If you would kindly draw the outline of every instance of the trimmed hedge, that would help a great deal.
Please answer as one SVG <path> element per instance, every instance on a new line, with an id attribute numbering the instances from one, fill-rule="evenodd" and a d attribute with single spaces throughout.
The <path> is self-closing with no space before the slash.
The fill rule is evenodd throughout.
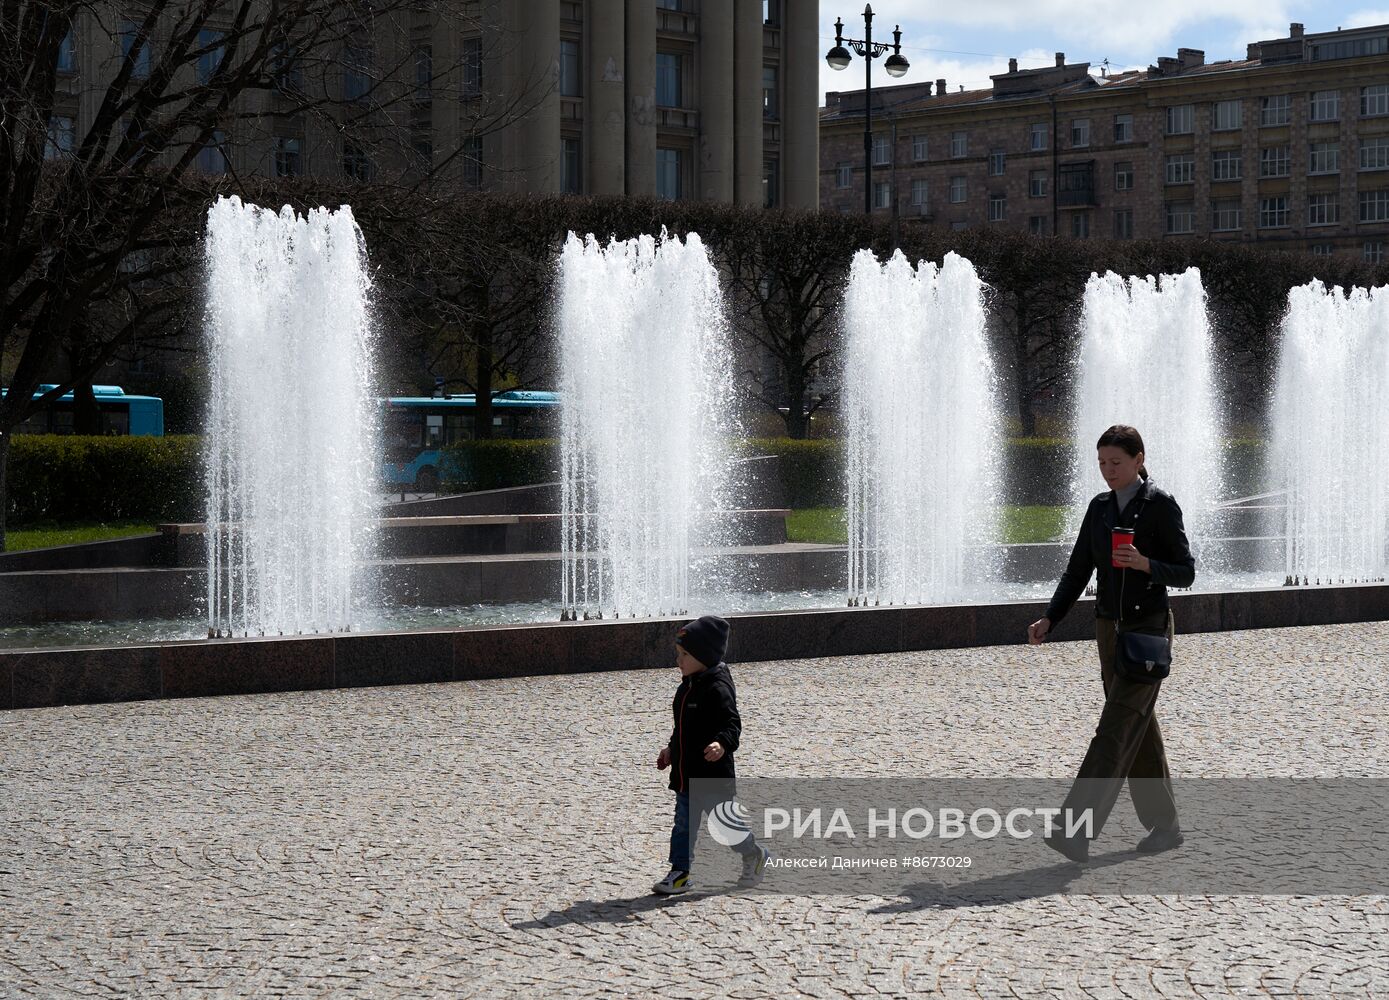
<path id="1" fill-rule="evenodd" d="M 441 457 L 441 491 L 488 490 L 552 482 L 558 480 L 560 466 L 557 441 L 553 439 L 534 439 L 520 440 L 499 439 L 463 442 L 446 448 Z"/>
<path id="2" fill-rule="evenodd" d="M 72 522 L 113 520 L 194 521 L 202 519 L 203 469 L 200 438 L 193 435 L 155 437 L 35 435 L 16 435 L 11 439 L 8 466 L 7 524 L 15 526 L 44 521 Z"/>

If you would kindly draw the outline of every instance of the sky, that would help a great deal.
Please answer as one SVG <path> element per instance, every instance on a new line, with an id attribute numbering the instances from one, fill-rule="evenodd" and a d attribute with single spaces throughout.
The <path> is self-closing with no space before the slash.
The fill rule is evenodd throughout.
<path id="1" fill-rule="evenodd" d="M 912 65 L 906 76 L 894 82 L 882 69 L 882 58 L 874 63 L 874 85 L 929 81 L 945 77 L 950 91 L 988 87 L 991 75 L 1006 72 L 1009 57 L 1018 57 L 1020 69 L 1053 65 L 1056 51 L 1065 52 L 1068 63 L 1089 62 L 1096 74 L 1105 59 L 1113 71 L 1146 67 L 1160 56 L 1175 56 L 1177 47 L 1204 49 L 1207 61 L 1244 57 L 1248 42 L 1287 36 L 1290 22 L 1303 22 L 1308 33 L 1389 22 L 1389 0 L 1320 0 L 1161 0 L 1128 0 L 953 0 L 947 2 L 916 0 L 873 0 L 873 39 L 891 41 L 892 28 L 899 23 L 903 32 L 903 53 Z M 835 17 L 843 17 L 846 37 L 864 38 L 863 0 L 820 0 L 822 51 L 833 46 Z M 864 82 L 863 62 L 856 55 L 848 69 L 836 72 L 821 61 L 821 105 L 826 91 L 862 89 Z"/>

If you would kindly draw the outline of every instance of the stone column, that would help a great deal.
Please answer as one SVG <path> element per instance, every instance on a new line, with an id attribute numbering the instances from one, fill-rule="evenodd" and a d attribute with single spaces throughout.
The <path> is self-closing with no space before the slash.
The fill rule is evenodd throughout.
<path id="1" fill-rule="evenodd" d="M 782 113 L 781 170 L 784 180 L 785 208 L 816 210 L 819 202 L 819 160 L 818 89 L 820 60 L 818 26 L 820 0 L 796 0 L 783 5 L 782 86 L 784 91 Z"/>
<path id="2" fill-rule="evenodd" d="M 763 35 L 762 4 L 748 1 L 735 2 L 734 45 L 734 97 L 735 171 L 734 194 L 737 203 L 761 206 L 763 202 L 762 181 L 763 155 L 762 69 L 763 65 Z"/>
<path id="3" fill-rule="evenodd" d="M 640 1 L 625 4 L 626 67 L 625 74 L 626 119 L 625 125 L 626 193 L 631 196 L 653 196 L 655 192 L 656 128 L 655 90 L 656 13 L 654 2 Z"/>
<path id="4" fill-rule="evenodd" d="M 705 200 L 732 202 L 734 198 L 734 71 L 735 61 L 734 0 L 704 0 L 701 8 L 699 69 L 700 73 L 699 115 L 700 129 L 699 164 L 699 194 Z"/>
<path id="5" fill-rule="evenodd" d="M 626 157 L 624 116 L 625 94 L 625 16 L 623 0 L 589 0 L 587 7 L 586 88 L 584 105 L 585 125 L 586 192 L 597 195 L 623 195 L 626 190 L 624 165 Z"/>
<path id="6" fill-rule="evenodd" d="M 516 0 L 506 4 L 505 35 L 501 42 L 508 79 L 503 98 L 517 106 L 507 112 L 520 118 L 503 130 L 509 135 L 504 143 L 505 162 L 501 165 L 503 187 L 538 194 L 559 192 L 560 104 L 558 73 L 560 42 L 560 0 Z"/>

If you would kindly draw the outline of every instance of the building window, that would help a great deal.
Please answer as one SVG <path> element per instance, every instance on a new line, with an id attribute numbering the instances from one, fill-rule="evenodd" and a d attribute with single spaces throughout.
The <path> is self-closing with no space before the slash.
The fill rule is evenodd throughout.
<path id="1" fill-rule="evenodd" d="M 656 6 L 661 9 L 677 11 L 682 10 L 681 0 L 657 0 Z M 765 2 L 764 9 L 765 11 Z"/>
<path id="2" fill-rule="evenodd" d="M 677 54 L 658 52 L 656 56 L 656 102 L 658 107 L 677 108 L 682 107 L 682 88 L 681 84 L 682 58 Z"/>
<path id="3" fill-rule="evenodd" d="M 478 136 L 468 136 L 463 143 L 463 177 L 465 186 L 474 189 L 480 188 L 482 183 L 483 167 L 483 149 L 482 138 Z"/>
<path id="4" fill-rule="evenodd" d="M 873 205 L 874 209 L 886 209 L 891 207 L 891 189 L 888 182 L 874 182 Z"/>
<path id="5" fill-rule="evenodd" d="M 222 61 L 224 50 L 222 43 L 224 32 L 204 28 L 198 32 L 197 43 L 199 53 L 196 64 L 196 79 L 199 84 L 207 84 L 216 72 Z"/>
<path id="6" fill-rule="evenodd" d="M 204 144 L 195 158 L 195 168 L 205 174 L 219 176 L 228 172 L 228 163 L 225 151 L 225 134 L 218 129 Z"/>
<path id="7" fill-rule="evenodd" d="M 1239 181 L 1242 177 L 1242 153 L 1237 150 L 1228 150 L 1226 151 L 1218 151 L 1212 154 L 1212 181 Z"/>
<path id="8" fill-rule="evenodd" d="M 1129 209 L 1120 209 L 1114 211 L 1114 239 L 1131 239 L 1133 235 L 1133 211 Z"/>
<path id="9" fill-rule="evenodd" d="M 1333 193 L 1313 193 L 1308 195 L 1308 225 L 1312 226 L 1323 225 L 1330 225 L 1339 223 L 1339 203 L 1338 194 Z"/>
<path id="10" fill-rule="evenodd" d="M 1114 116 L 1114 143 L 1128 143 L 1133 141 L 1133 114 L 1119 114 Z"/>
<path id="11" fill-rule="evenodd" d="M 369 182 L 373 175 L 372 163 L 365 150 L 361 145 L 350 140 L 344 140 L 342 158 L 343 175 L 351 180 L 358 182 Z"/>
<path id="12" fill-rule="evenodd" d="M 1170 185 L 1194 183 L 1194 169 L 1195 159 L 1194 154 L 1185 153 L 1166 156 L 1166 162 L 1165 177 L 1166 183 Z"/>
<path id="13" fill-rule="evenodd" d="M 1071 147 L 1088 147 L 1090 143 L 1090 119 L 1076 119 L 1072 121 L 1071 132 Z"/>
<path id="14" fill-rule="evenodd" d="M 1194 105 L 1189 105 L 1170 106 L 1166 110 L 1166 135 L 1191 134 L 1194 128 Z"/>
<path id="15" fill-rule="evenodd" d="M 1003 176 L 1006 166 L 1006 153 L 1002 150 L 992 150 L 989 156 L 989 176 Z"/>
<path id="16" fill-rule="evenodd" d="M 1290 176 L 1290 159 L 1288 146 L 1279 147 L 1265 147 L 1260 150 L 1260 177 L 1264 178 Z"/>
<path id="17" fill-rule="evenodd" d="M 347 45 L 343 52 L 343 99 L 352 102 L 364 100 L 371 88 L 370 72 L 372 59 L 370 48 L 363 45 Z"/>
<path id="18" fill-rule="evenodd" d="M 1047 220 L 1045 216 L 1033 216 L 1029 218 L 1029 230 L 1032 235 L 1042 236 L 1046 234 L 1046 224 Z"/>
<path id="19" fill-rule="evenodd" d="M 1389 85 L 1380 84 L 1361 88 L 1360 107 L 1361 117 L 1381 116 L 1389 113 Z"/>
<path id="20" fill-rule="evenodd" d="M 564 137 L 561 141 L 561 192 L 567 194 L 582 194 L 582 169 L 581 140 L 576 137 Z"/>
<path id="21" fill-rule="evenodd" d="M 1075 238 L 1088 238 L 1090 234 L 1090 216 L 1089 212 L 1076 212 L 1071 214 L 1071 236 Z"/>
<path id="22" fill-rule="evenodd" d="M 1242 128 L 1242 101 L 1236 99 L 1215 102 L 1212 106 L 1212 131 L 1225 131 L 1238 130 Z"/>
<path id="23" fill-rule="evenodd" d="M 887 165 L 891 164 L 891 153 L 889 139 L 886 135 L 874 134 L 872 142 L 872 163 L 876 166 Z"/>
<path id="24" fill-rule="evenodd" d="M 1041 198 L 1046 196 L 1047 190 L 1048 174 L 1043 170 L 1032 170 L 1029 176 L 1029 196 L 1033 198 Z"/>
<path id="25" fill-rule="evenodd" d="M 1363 139 L 1359 151 L 1359 170 L 1374 170 L 1389 169 L 1389 138 L 1383 137 Z"/>
<path id="26" fill-rule="evenodd" d="M 1389 221 L 1389 189 L 1359 192 L 1359 219 L 1360 223 Z"/>
<path id="27" fill-rule="evenodd" d="M 763 175 L 764 199 L 764 208 L 776 208 L 780 205 L 779 186 L 779 160 L 775 157 L 770 157 L 764 160 Z"/>
<path id="28" fill-rule="evenodd" d="M 914 206 L 925 206 L 928 202 L 928 183 L 926 179 L 917 178 L 912 180 L 911 185 L 911 204 Z"/>
<path id="29" fill-rule="evenodd" d="M 278 177 L 288 177 L 299 176 L 302 172 L 301 140 L 297 138 L 276 137 L 273 158 L 274 175 Z"/>
<path id="30" fill-rule="evenodd" d="M 1261 126 L 1283 126 L 1289 124 L 1291 115 L 1291 95 L 1275 95 L 1261 98 L 1261 109 L 1260 122 Z"/>
<path id="31" fill-rule="evenodd" d="M 1314 122 L 1337 121 L 1340 116 L 1339 108 L 1340 92 L 1336 90 L 1326 90 L 1312 93 L 1309 104 L 1309 120 Z"/>
<path id="32" fill-rule="evenodd" d="M 836 165 L 836 187 L 840 189 L 846 189 L 852 187 L 853 165 L 851 162 L 840 161 Z"/>
<path id="33" fill-rule="evenodd" d="M 1044 123 L 1035 123 L 1030 126 L 1030 149 L 1033 151 L 1047 150 L 1048 126 Z"/>
<path id="34" fill-rule="evenodd" d="M 476 37 L 463 39 L 461 56 L 462 66 L 462 97 L 467 98 L 475 98 L 480 96 L 482 91 L 482 64 L 481 39 Z"/>
<path id="35" fill-rule="evenodd" d="M 1334 245 L 1325 243 L 1312 244 L 1311 250 L 1313 255 L 1326 257 L 1334 255 Z"/>
<path id="36" fill-rule="evenodd" d="M 1363 251 L 1363 258 L 1367 263 L 1380 264 L 1383 260 L 1383 243 L 1380 241 L 1369 241 L 1364 244 Z"/>
<path id="37" fill-rule="evenodd" d="M 922 162 L 928 159 L 928 145 L 927 136 L 923 135 L 916 135 L 912 137 L 912 159 L 916 162 Z"/>
<path id="38" fill-rule="evenodd" d="M 966 178 L 962 176 L 955 176 L 950 179 L 950 201 L 955 204 L 964 203 L 967 197 L 967 187 Z"/>
<path id="39" fill-rule="evenodd" d="M 45 146 L 45 158 L 51 160 L 71 155 L 75 147 L 75 127 L 73 118 L 69 116 L 51 115 L 48 120 L 47 139 Z"/>
<path id="40" fill-rule="evenodd" d="M 1212 216 L 1211 227 L 1213 231 L 1233 231 L 1242 229 L 1242 202 L 1238 199 L 1220 199 L 1212 202 Z"/>
<path id="41" fill-rule="evenodd" d="M 1195 217 L 1194 206 L 1193 202 L 1172 202 L 1165 205 L 1166 233 L 1170 235 L 1194 233 L 1194 221 Z"/>
<path id="42" fill-rule="evenodd" d="M 70 28 L 60 43 L 58 54 L 56 70 L 60 75 L 71 75 L 76 73 L 76 55 L 74 29 Z"/>
<path id="43" fill-rule="evenodd" d="M 950 226 L 951 231 L 963 231 L 967 230 L 969 225 L 967 221 L 953 221 Z"/>
<path id="44" fill-rule="evenodd" d="M 1289 225 L 1288 197 L 1283 196 L 1261 198 L 1260 205 L 1259 227 L 1264 228 L 1274 228 L 1285 227 Z"/>
<path id="45" fill-rule="evenodd" d="M 779 26 L 781 23 L 780 10 L 781 12 L 781 0 L 763 0 L 763 12 L 764 24 L 771 26 Z"/>
<path id="46" fill-rule="evenodd" d="M 764 65 L 762 85 L 763 113 L 765 119 L 779 119 L 778 88 L 778 67 Z"/>
<path id="47" fill-rule="evenodd" d="M 131 77 L 135 79 L 146 79 L 150 74 L 151 60 L 149 40 L 140 40 L 140 22 L 125 19 L 121 24 L 120 32 L 122 53 L 123 58 L 132 62 Z"/>
<path id="48" fill-rule="evenodd" d="M 1368 38 L 1363 38 L 1310 45 L 1310 58 L 1315 61 L 1334 59 L 1354 58 L 1369 55 L 1384 54 L 1389 51 L 1389 36 L 1380 35 Z"/>
<path id="49" fill-rule="evenodd" d="M 956 131 L 952 133 L 951 142 L 951 156 L 957 158 L 968 156 L 968 133 L 965 131 Z"/>
<path id="50" fill-rule="evenodd" d="M 560 78 L 560 96 L 575 97 L 582 97 L 582 72 L 580 46 L 577 40 L 565 39 L 561 41 Z"/>
<path id="51" fill-rule="evenodd" d="M 656 192 L 658 197 L 667 200 L 675 200 L 682 197 L 682 156 L 680 150 L 667 148 L 657 148 Z"/>
<path id="52" fill-rule="evenodd" d="M 1321 142 L 1311 144 L 1309 148 L 1309 173 L 1318 174 L 1335 173 L 1339 172 L 1339 142 Z"/>
<path id="53" fill-rule="evenodd" d="M 989 198 L 988 215 L 990 222 L 999 222 L 1004 221 L 1006 214 L 1006 196 L 1002 194 L 991 194 Z"/>
<path id="54" fill-rule="evenodd" d="M 1130 191 L 1134 185 L 1134 170 L 1132 162 L 1117 162 L 1115 166 L 1115 191 Z"/>

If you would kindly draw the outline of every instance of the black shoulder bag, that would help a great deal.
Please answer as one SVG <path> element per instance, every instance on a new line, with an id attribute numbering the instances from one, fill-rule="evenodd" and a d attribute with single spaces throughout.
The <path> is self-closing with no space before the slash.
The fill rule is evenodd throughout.
<path id="1" fill-rule="evenodd" d="M 1128 569 L 1122 569 L 1118 614 L 1116 621 L 1115 672 L 1129 681 L 1144 683 L 1156 683 L 1169 676 L 1171 663 L 1171 643 L 1166 635 L 1154 635 L 1138 632 L 1124 632 L 1120 630 L 1124 606 L 1123 587 Z M 1135 515 L 1135 523 L 1145 504 L 1146 498 L 1141 503 L 1138 511 Z"/>

